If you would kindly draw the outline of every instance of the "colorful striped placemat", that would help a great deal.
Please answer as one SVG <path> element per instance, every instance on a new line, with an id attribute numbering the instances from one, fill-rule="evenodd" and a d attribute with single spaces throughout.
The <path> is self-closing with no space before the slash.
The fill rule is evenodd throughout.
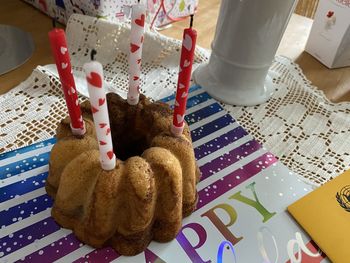
<path id="1" fill-rule="evenodd" d="M 190 126 L 196 158 L 202 174 L 201 180 L 197 186 L 199 197 L 196 212 L 183 220 L 183 227 L 176 239 L 168 243 L 152 242 L 145 252 L 133 257 L 120 256 L 112 248 L 95 249 L 78 241 L 72 232 L 57 225 L 50 215 L 53 201 L 45 192 L 45 180 L 48 174 L 48 162 L 51 149 L 55 142 L 55 138 L 0 155 L 0 262 L 13 262 L 17 261 L 32 262 L 297 262 L 299 250 L 303 262 L 328 262 L 324 255 L 319 255 L 311 240 L 286 212 L 286 207 L 313 189 L 282 165 L 236 122 L 214 99 L 198 86 L 193 86 L 189 94 L 186 120 Z M 171 105 L 175 102 L 173 95 L 162 100 Z"/>

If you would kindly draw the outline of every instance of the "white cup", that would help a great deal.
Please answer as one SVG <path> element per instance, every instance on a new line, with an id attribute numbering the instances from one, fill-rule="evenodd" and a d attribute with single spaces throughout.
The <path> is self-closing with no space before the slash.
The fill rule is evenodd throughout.
<path id="1" fill-rule="evenodd" d="M 199 66 L 194 73 L 194 81 L 201 86 L 212 96 L 217 99 L 229 104 L 250 106 L 260 104 L 268 100 L 272 94 L 271 85 L 269 85 L 268 70 L 271 65 L 287 24 L 296 4 L 296 0 L 222 0 L 216 30 L 215 37 L 212 43 L 212 51 L 210 59 L 208 63 Z"/>

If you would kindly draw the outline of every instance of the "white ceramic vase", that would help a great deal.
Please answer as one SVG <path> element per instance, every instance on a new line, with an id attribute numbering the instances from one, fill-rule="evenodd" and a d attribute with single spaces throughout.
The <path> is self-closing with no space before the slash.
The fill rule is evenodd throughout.
<path id="1" fill-rule="evenodd" d="M 201 86 L 212 96 L 217 99 L 229 104 L 250 106 L 260 104 L 268 100 L 272 93 L 271 86 L 269 83 L 268 70 L 272 62 L 287 24 L 296 4 L 296 0 L 222 0 L 218 19 L 216 29 L 215 37 L 212 43 L 212 52 L 209 62 L 198 67 L 194 74 L 194 81 Z"/>

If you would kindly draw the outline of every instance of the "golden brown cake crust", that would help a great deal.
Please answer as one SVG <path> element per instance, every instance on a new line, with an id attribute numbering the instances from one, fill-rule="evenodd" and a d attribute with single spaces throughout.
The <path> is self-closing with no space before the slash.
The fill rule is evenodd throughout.
<path id="1" fill-rule="evenodd" d="M 87 133 L 80 138 L 72 136 L 69 127 L 69 119 L 64 120 L 59 126 L 57 134 L 58 141 L 52 149 L 49 166 L 49 174 L 46 185 L 47 192 L 55 199 L 52 214 L 56 221 L 64 227 L 70 228 L 80 240 L 95 247 L 111 246 L 119 253 L 123 255 L 134 255 L 143 251 L 148 245 L 151 240 L 166 242 L 175 238 L 181 227 L 182 217 L 190 215 L 195 208 L 197 200 L 196 184 L 199 179 L 199 170 L 196 164 L 189 128 L 186 123 L 183 135 L 175 137 L 171 134 L 172 112 L 167 104 L 159 102 L 152 102 L 141 94 L 139 105 L 131 106 L 124 100 L 116 94 L 108 94 L 107 98 L 113 144 L 118 159 L 115 169 L 110 171 L 103 171 L 100 165 L 98 147 L 89 104 L 85 103 L 82 107 L 83 114 L 87 129 Z"/>

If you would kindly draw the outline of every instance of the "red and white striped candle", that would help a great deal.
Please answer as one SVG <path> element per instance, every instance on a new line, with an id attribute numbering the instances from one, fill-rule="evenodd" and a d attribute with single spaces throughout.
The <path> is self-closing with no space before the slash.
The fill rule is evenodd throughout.
<path id="1" fill-rule="evenodd" d="M 88 90 L 90 98 L 91 109 L 93 114 L 94 123 L 99 146 L 101 166 L 103 170 L 111 170 L 115 168 L 116 164 L 116 158 L 113 149 L 110 124 L 108 112 L 106 96 L 103 84 L 103 67 L 98 61 L 92 61 L 84 64 L 83 68 L 85 72 L 88 86 Z"/>
<path id="2" fill-rule="evenodd" d="M 70 126 L 73 134 L 76 135 L 84 135 L 86 131 L 79 103 L 70 61 L 70 59 L 64 30 L 55 28 L 48 33 L 53 56 L 54 58 L 64 94 L 67 107 L 71 122 Z"/>
<path id="3" fill-rule="evenodd" d="M 134 105 L 138 104 L 140 91 L 139 92 L 140 86 L 141 64 L 142 53 L 142 49 L 144 38 L 144 29 L 146 14 L 146 7 L 142 4 L 139 3 L 132 6 L 131 15 L 131 21 L 130 44 L 129 67 L 129 88 L 127 96 L 127 100 L 130 105 Z"/>
<path id="4" fill-rule="evenodd" d="M 196 30 L 192 29 L 193 15 L 191 15 L 191 20 L 190 27 L 184 30 L 183 37 L 179 70 L 178 80 L 174 110 L 173 119 L 173 123 L 171 129 L 173 135 L 178 136 L 182 134 L 184 126 L 184 120 L 189 89 L 191 77 L 193 60 L 194 56 L 197 34 Z"/>

